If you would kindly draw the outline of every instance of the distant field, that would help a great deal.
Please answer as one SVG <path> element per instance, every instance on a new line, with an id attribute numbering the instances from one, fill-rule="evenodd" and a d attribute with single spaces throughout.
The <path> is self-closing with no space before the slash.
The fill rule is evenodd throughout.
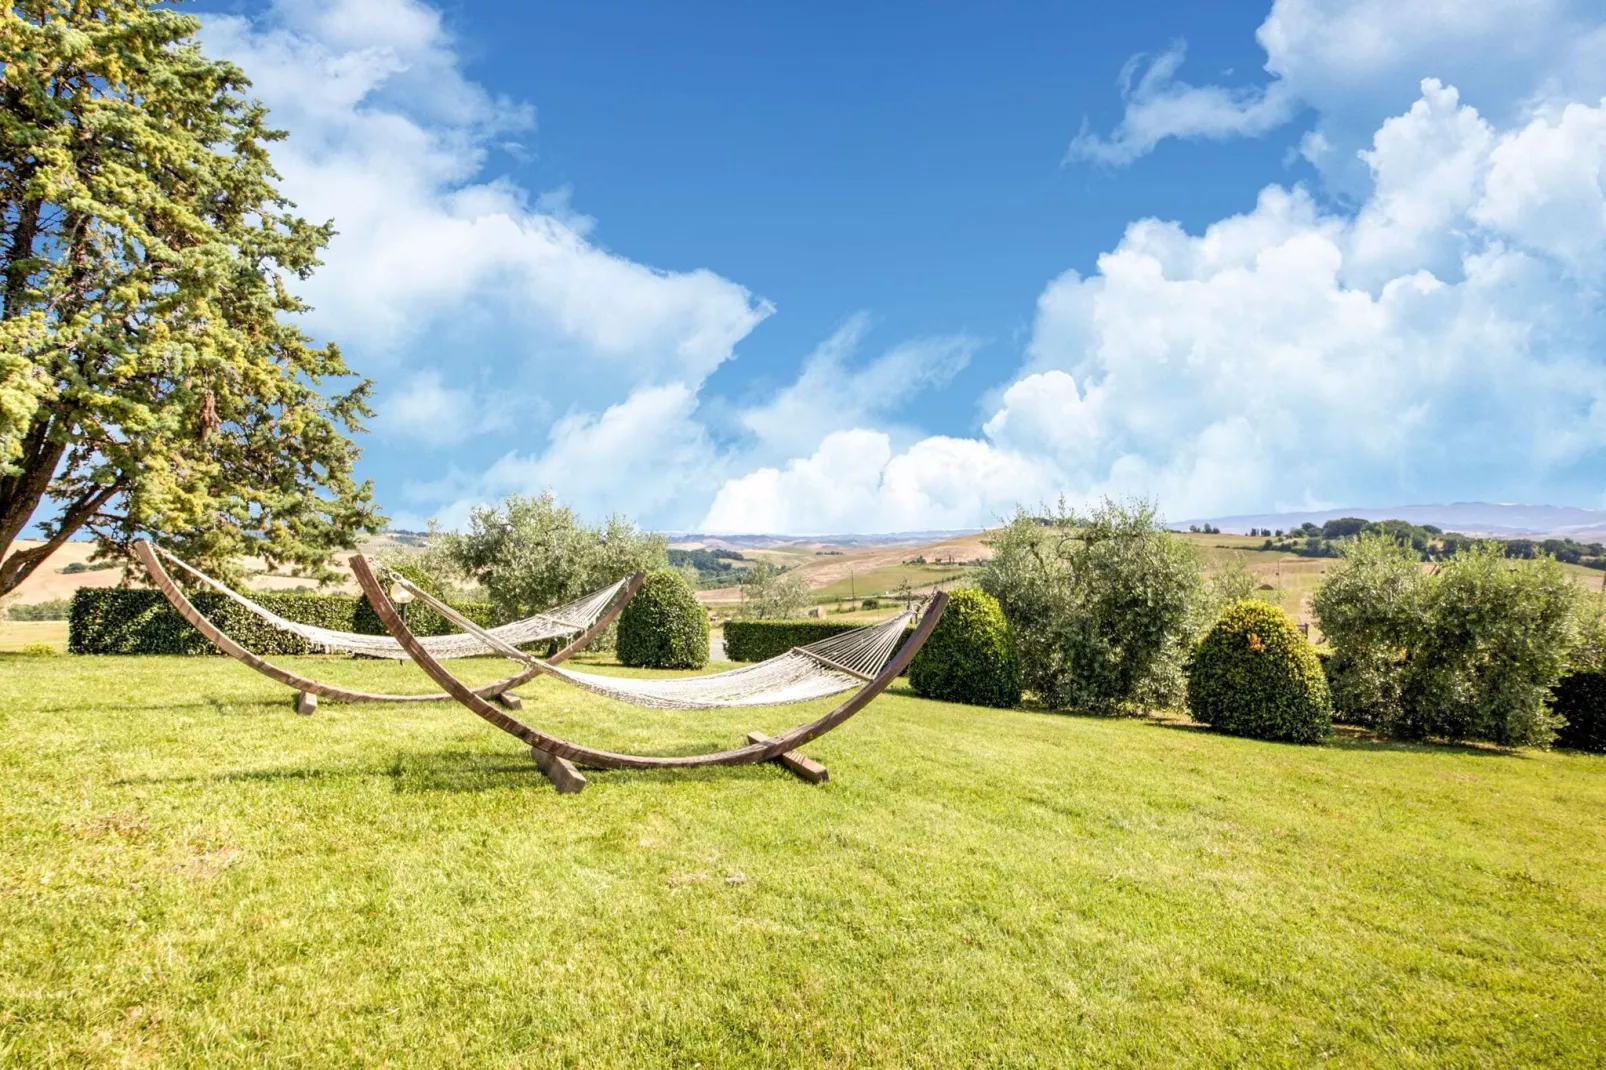
<path id="1" fill-rule="evenodd" d="M 902 584 L 906 584 L 915 592 L 927 590 L 938 584 L 951 584 L 972 575 L 975 569 L 961 567 L 929 565 L 894 565 L 870 570 L 837 580 L 810 592 L 812 599 L 817 605 L 852 598 L 859 600 L 869 597 L 889 596 L 896 593 Z"/>
<path id="2" fill-rule="evenodd" d="M 67 640 L 67 621 L 17 622 L 0 620 L 0 652 L 15 652 L 34 645 L 43 644 L 65 653 Z"/>

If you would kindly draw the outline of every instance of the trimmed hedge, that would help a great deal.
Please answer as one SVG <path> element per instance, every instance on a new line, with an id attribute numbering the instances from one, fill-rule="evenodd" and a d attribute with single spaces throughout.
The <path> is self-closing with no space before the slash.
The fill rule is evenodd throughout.
<path id="1" fill-rule="evenodd" d="M 80 588 L 73 596 L 69 617 L 69 653 L 92 655 L 215 655 L 220 651 L 180 617 L 160 592 L 152 589 Z M 344 595 L 290 594 L 252 594 L 253 600 L 278 615 L 294 622 L 365 634 L 384 634 L 384 627 L 365 599 Z M 282 632 L 217 592 L 197 592 L 189 596 L 197 609 L 248 650 L 263 656 L 309 654 L 309 646 L 298 637 Z M 446 634 L 457 630 L 437 614 L 418 604 L 407 609 L 409 625 L 420 635 Z M 491 606 L 486 603 L 453 603 L 455 608 L 484 627 L 491 623 Z"/>
<path id="2" fill-rule="evenodd" d="M 619 661 L 626 666 L 669 669 L 698 669 L 707 664 L 709 653 L 709 615 L 683 576 L 673 569 L 659 569 L 648 573 L 641 588 L 620 614 L 616 642 L 616 653 Z"/>
<path id="3" fill-rule="evenodd" d="M 1021 664 L 1012 631 L 997 600 L 979 589 L 963 588 L 953 591 L 943 616 L 909 668 L 910 687 L 922 697 L 981 706 L 1010 707 L 1019 703 L 1022 689 Z"/>
<path id="4" fill-rule="evenodd" d="M 1331 727 L 1330 693 L 1318 656 L 1289 617 L 1278 608 L 1253 598 L 1230 603 L 1196 650 L 1188 670 L 1188 702 L 1192 717 L 1226 733 L 1268 740 L 1306 743 L 1323 741 Z"/>
<path id="5" fill-rule="evenodd" d="M 765 661 L 799 646 L 808 645 L 836 635 L 863 627 L 864 623 L 835 622 L 816 620 L 732 620 L 724 624 L 724 639 L 727 656 L 731 661 L 750 662 Z"/>
<path id="6" fill-rule="evenodd" d="M 1574 672 L 1563 677 L 1553 689 L 1552 710 L 1565 721 L 1559 728 L 1555 746 L 1606 754 L 1606 672 Z"/>

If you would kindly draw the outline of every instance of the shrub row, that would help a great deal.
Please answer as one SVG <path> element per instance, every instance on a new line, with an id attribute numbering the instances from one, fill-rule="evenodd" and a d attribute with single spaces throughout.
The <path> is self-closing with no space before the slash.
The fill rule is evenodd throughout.
<path id="1" fill-rule="evenodd" d="M 863 623 L 836 622 L 812 620 L 742 620 L 727 622 L 724 626 L 724 640 L 727 657 L 732 661 L 755 662 L 767 660 L 798 646 L 808 645 L 842 633 L 864 627 Z"/>
<path id="2" fill-rule="evenodd" d="M 212 655 L 220 651 L 180 617 L 158 590 L 80 588 L 73 597 L 69 617 L 69 653 L 99 655 Z M 252 598 L 269 611 L 296 623 L 365 634 L 384 634 L 383 624 L 365 599 L 344 595 L 290 594 L 259 594 Z M 221 594 L 203 591 L 190 596 L 197 609 L 248 650 L 263 656 L 308 654 L 308 645 L 299 638 L 279 630 Z M 446 634 L 457 630 L 433 611 L 417 604 L 408 608 L 408 624 L 420 635 Z M 491 605 L 484 603 L 453 603 L 455 609 L 485 627 L 491 623 Z"/>
<path id="3" fill-rule="evenodd" d="M 30 622 L 67 620 L 70 604 L 66 598 L 38 603 L 11 606 L 6 612 L 6 620 Z"/>

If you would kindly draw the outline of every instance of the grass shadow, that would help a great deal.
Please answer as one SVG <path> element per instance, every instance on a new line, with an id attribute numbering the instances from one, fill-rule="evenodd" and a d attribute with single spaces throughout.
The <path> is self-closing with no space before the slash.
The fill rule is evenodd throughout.
<path id="1" fill-rule="evenodd" d="M 531 758 L 514 753 L 454 750 L 404 752 L 395 757 L 385 772 L 392 778 L 395 792 L 403 794 L 450 793 L 475 793 L 531 785 L 546 786 L 546 779 Z"/>
<path id="2" fill-rule="evenodd" d="M 143 776 L 119 778 L 109 782 L 114 786 L 144 786 L 205 783 L 224 784 L 228 783 L 277 782 L 305 780 L 336 780 L 397 775 L 391 771 L 393 766 L 382 769 L 373 767 L 329 769 L 314 767 L 295 767 L 248 770 L 224 773 L 197 774 L 174 776 Z"/>
<path id="3" fill-rule="evenodd" d="M 1504 758 L 1530 761 L 1532 756 L 1523 749 L 1499 746 L 1495 744 L 1400 740 L 1368 735 L 1355 736 L 1335 737 L 1326 742 L 1327 746 L 1342 750 L 1428 754 L 1460 754 L 1488 758 Z"/>
<path id="4" fill-rule="evenodd" d="M 247 713 L 253 714 L 292 713 L 294 706 L 293 697 L 268 699 L 257 697 L 223 698 L 203 694 L 185 696 L 181 699 L 168 700 L 156 699 L 114 705 L 98 698 L 94 702 L 55 700 L 39 703 L 29 707 L 30 711 L 42 713 L 63 713 L 81 710 L 87 705 L 109 712 L 122 713 L 133 712 L 160 713 L 190 711 L 208 712 L 231 716 Z"/>
<path id="5" fill-rule="evenodd" d="M 594 783 L 604 781 L 634 784 L 671 786 L 675 784 L 722 781 L 727 782 L 757 781 L 776 777 L 802 784 L 796 777 L 778 766 L 768 762 L 739 765 L 714 765 L 679 768 L 636 770 L 613 769 L 601 770 L 582 767 L 587 776 Z"/>
<path id="6" fill-rule="evenodd" d="M 1331 737 L 1317 745 L 1342 750 L 1438 754 L 1450 753 L 1489 757 L 1526 759 L 1530 756 L 1521 749 L 1481 743 L 1463 743 L 1444 741 L 1413 741 L 1388 738 L 1353 725 L 1335 725 Z M 1217 734 L 1211 726 L 1186 719 L 1151 717 L 1147 719 L 1148 726 L 1186 732 Z M 1297 746 L 1307 746 L 1310 744 L 1291 744 Z"/>

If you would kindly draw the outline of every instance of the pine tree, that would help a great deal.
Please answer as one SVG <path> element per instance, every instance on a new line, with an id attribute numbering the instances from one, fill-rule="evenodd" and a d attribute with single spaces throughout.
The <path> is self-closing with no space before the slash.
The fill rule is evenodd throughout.
<path id="1" fill-rule="evenodd" d="M 193 559 L 223 570 L 242 551 L 324 575 L 330 554 L 379 524 L 370 486 L 352 476 L 371 383 L 355 382 L 335 345 L 314 346 L 293 319 L 307 307 L 286 287 L 289 277 L 307 278 L 334 229 L 302 219 L 278 190 L 267 147 L 285 135 L 268 127 L 265 107 L 243 95 L 250 83 L 236 66 L 204 57 L 195 38 L 200 21 L 151 0 L 21 0 L 0 13 L 0 490 L 0 555 L 10 548 L 43 504 L 45 543 L 10 554 L 0 565 L 0 596 L 15 588 L 61 543 L 78 532 L 93 533 L 107 552 L 146 531 Z"/>

